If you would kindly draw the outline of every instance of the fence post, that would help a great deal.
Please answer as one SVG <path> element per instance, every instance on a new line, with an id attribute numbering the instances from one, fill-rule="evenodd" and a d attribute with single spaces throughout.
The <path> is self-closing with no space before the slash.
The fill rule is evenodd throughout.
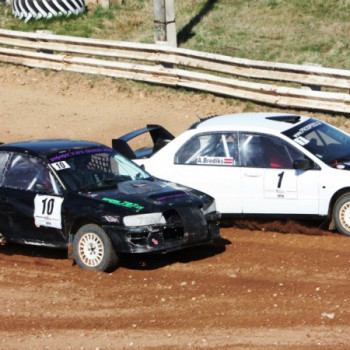
<path id="1" fill-rule="evenodd" d="M 155 37 L 155 42 L 162 41 L 166 41 L 169 46 L 176 47 L 177 45 L 176 27 L 175 20 L 175 11 L 174 0 L 154 0 L 154 15 Z"/>

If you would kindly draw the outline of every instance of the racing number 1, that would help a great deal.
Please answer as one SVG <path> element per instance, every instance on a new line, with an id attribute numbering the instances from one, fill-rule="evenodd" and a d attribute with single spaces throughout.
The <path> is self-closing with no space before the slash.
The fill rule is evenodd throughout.
<path id="1" fill-rule="evenodd" d="M 281 188 L 283 178 L 284 174 L 284 172 L 282 172 L 278 174 L 279 179 L 278 182 L 277 188 Z"/>

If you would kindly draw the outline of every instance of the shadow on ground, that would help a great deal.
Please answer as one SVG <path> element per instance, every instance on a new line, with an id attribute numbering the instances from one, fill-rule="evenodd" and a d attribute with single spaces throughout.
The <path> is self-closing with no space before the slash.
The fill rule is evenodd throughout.
<path id="1" fill-rule="evenodd" d="M 64 249 L 58 249 L 45 247 L 41 246 L 23 245 L 24 244 L 7 243 L 6 245 L 0 246 L 0 253 L 11 256 L 14 255 L 21 255 L 31 257 L 36 257 L 52 259 L 67 259 L 67 251 Z"/>
<path id="2" fill-rule="evenodd" d="M 177 263 L 190 263 L 188 262 L 203 260 L 223 253 L 226 249 L 226 245 L 232 244 L 228 239 L 218 238 L 214 243 L 189 248 L 164 254 L 126 254 L 122 256 L 122 257 L 120 266 L 128 269 L 137 270 L 152 270 Z"/>
<path id="3" fill-rule="evenodd" d="M 226 245 L 231 244 L 230 240 L 219 238 L 212 243 L 183 249 L 178 251 L 170 252 L 166 254 L 121 254 L 121 262 L 119 267 L 136 270 L 152 270 L 156 269 L 179 262 L 182 263 L 187 263 L 192 261 L 201 260 L 223 253 Z M 64 249 L 59 249 L 10 243 L 9 243 L 3 246 L 0 246 L 0 254 L 11 256 L 15 256 L 16 255 L 37 258 L 62 260 L 67 258 L 67 251 Z"/>

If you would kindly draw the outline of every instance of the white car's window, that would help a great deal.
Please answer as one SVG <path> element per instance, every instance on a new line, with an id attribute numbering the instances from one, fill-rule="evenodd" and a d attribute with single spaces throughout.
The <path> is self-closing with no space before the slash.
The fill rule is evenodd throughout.
<path id="1" fill-rule="evenodd" d="M 240 139 L 240 145 L 242 166 L 248 167 L 267 168 L 281 168 L 292 169 L 295 160 L 305 159 L 303 153 L 285 142 L 275 137 L 260 134 L 242 133 Z"/>
<path id="2" fill-rule="evenodd" d="M 56 180 L 48 168 L 40 159 L 22 154 L 13 154 L 8 167 L 4 175 L 3 186 L 13 188 L 38 192 L 60 194 L 60 187 Z"/>
<path id="3" fill-rule="evenodd" d="M 238 139 L 235 133 L 211 133 L 209 134 L 205 134 L 197 135 L 188 141 L 175 156 L 175 164 L 204 165 L 227 166 L 238 165 Z"/>
<path id="4" fill-rule="evenodd" d="M 285 131 L 284 134 L 316 156 L 321 159 L 326 163 L 330 165 L 337 165 L 338 163 L 347 162 L 350 160 L 350 135 L 316 119 L 310 118 L 304 122 Z"/>

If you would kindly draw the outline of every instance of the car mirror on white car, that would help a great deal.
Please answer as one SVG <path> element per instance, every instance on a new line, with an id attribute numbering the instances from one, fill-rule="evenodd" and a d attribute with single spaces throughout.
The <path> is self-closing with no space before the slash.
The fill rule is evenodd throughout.
<path id="1" fill-rule="evenodd" d="M 314 168 L 313 163 L 313 162 L 307 159 L 298 159 L 300 160 L 295 160 L 293 164 L 293 168 L 297 170 L 309 170 Z"/>

